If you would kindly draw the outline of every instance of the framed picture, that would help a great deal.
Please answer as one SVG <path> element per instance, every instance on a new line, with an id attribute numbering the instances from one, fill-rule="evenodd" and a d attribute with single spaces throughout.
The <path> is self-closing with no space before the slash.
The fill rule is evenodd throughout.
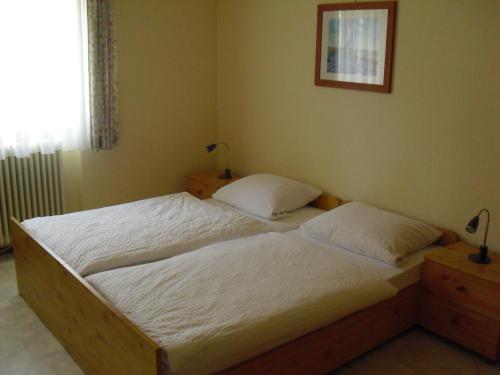
<path id="1" fill-rule="evenodd" d="M 324 4 L 318 6 L 315 85 L 325 86 L 390 93 L 391 87 L 396 2 L 392 1 L 382 2 L 348 3 L 344 4 Z"/>

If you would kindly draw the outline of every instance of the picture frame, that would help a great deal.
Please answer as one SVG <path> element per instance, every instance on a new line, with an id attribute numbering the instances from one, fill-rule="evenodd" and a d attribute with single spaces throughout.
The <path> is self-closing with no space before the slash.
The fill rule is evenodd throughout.
<path id="1" fill-rule="evenodd" d="M 395 27 L 396 1 L 385 1 L 381 2 L 346 3 L 336 4 L 318 4 L 315 85 L 387 93 L 391 92 L 392 71 Z"/>

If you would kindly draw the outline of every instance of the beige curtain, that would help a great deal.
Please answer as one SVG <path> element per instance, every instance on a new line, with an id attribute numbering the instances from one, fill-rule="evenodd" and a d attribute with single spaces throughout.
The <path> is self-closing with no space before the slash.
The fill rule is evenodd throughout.
<path id="1" fill-rule="evenodd" d="M 91 145 L 93 150 L 111 149 L 118 141 L 117 93 L 116 44 L 114 34 L 112 0 L 86 0 L 87 4 L 88 34 L 89 93 Z"/>

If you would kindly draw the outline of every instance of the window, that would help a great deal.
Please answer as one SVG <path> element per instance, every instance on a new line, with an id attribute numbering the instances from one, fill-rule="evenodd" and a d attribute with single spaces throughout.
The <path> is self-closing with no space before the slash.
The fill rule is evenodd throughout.
<path id="1" fill-rule="evenodd" d="M 85 0 L 0 0 L 0 159 L 12 155 L 19 157 L 28 156 L 32 152 L 52 153 L 58 150 L 84 149 L 90 147 L 88 76 L 88 63 Z"/>

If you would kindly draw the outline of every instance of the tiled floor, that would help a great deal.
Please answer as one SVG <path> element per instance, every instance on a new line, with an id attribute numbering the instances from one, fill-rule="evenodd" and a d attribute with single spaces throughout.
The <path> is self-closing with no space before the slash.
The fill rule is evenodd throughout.
<path id="1" fill-rule="evenodd" d="M 0 375 L 46 375 L 57 374 L 63 375 L 84 374 L 76 364 L 25 303 L 17 294 L 14 264 L 12 254 L 0 255 Z"/>
<path id="2" fill-rule="evenodd" d="M 12 255 L 0 255 L 0 375 L 65 375 L 82 374 L 82 372 L 24 302 L 17 294 L 14 267 Z M 445 340 L 419 329 L 413 329 L 336 371 L 335 375 L 397 374 L 422 375 L 432 374 L 475 375 L 500 375 L 500 364 L 489 365 L 480 357 Z"/>

